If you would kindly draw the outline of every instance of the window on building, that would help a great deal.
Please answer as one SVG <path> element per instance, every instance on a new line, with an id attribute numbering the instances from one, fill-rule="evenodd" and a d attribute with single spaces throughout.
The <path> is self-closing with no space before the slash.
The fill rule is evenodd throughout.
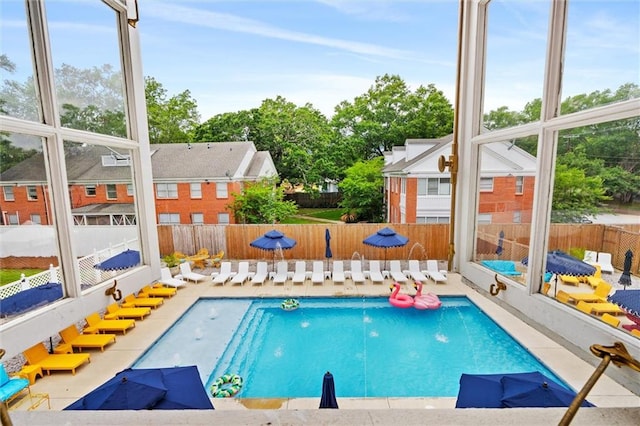
<path id="1" fill-rule="evenodd" d="M 519 211 L 514 211 L 513 214 L 513 223 L 521 223 L 521 212 Z"/>
<path id="2" fill-rule="evenodd" d="M 230 215 L 227 213 L 218 213 L 218 224 L 229 224 L 230 222 Z"/>
<path id="3" fill-rule="evenodd" d="M 190 197 L 193 199 L 201 199 L 202 197 L 202 184 L 200 183 L 191 183 L 190 186 Z"/>
<path id="4" fill-rule="evenodd" d="M 85 185 L 85 195 L 88 196 L 96 196 L 96 186 L 94 185 Z"/>
<path id="5" fill-rule="evenodd" d="M 227 185 L 226 181 L 221 183 L 216 183 L 216 197 L 219 198 L 228 198 L 228 192 Z"/>
<path id="6" fill-rule="evenodd" d="M 17 212 L 15 213 L 11 213 L 7 215 L 8 224 L 11 225 L 19 225 L 19 216 Z"/>
<path id="7" fill-rule="evenodd" d="M 117 199 L 117 188 L 115 184 L 107 184 L 106 187 L 106 195 L 107 199 L 113 200 Z"/>
<path id="8" fill-rule="evenodd" d="M 177 183 L 157 183 L 156 186 L 156 197 L 160 199 L 177 199 L 178 197 Z"/>
<path id="9" fill-rule="evenodd" d="M 523 194 L 524 188 L 524 177 L 522 176 L 516 176 L 515 187 L 515 193 L 520 195 Z"/>
<path id="10" fill-rule="evenodd" d="M 427 194 L 427 179 L 425 178 L 420 178 L 418 179 L 417 180 L 417 196 L 426 196 Z"/>
<path id="11" fill-rule="evenodd" d="M 191 220 L 192 224 L 203 224 L 204 222 L 204 217 L 203 213 L 191 213 Z"/>
<path id="12" fill-rule="evenodd" d="M 15 200 L 14 195 L 14 190 L 13 186 L 4 186 L 3 188 L 4 200 L 7 201 L 13 201 Z"/>
<path id="13" fill-rule="evenodd" d="M 492 192 L 493 190 L 493 178 L 491 177 L 481 177 L 480 180 L 479 184 L 479 188 L 480 192 Z"/>
<path id="14" fill-rule="evenodd" d="M 405 195 L 406 193 L 406 178 L 400 178 L 400 191 L 401 195 Z"/>
<path id="15" fill-rule="evenodd" d="M 449 222 L 449 217 L 447 216 L 423 216 L 419 217 L 416 217 L 416 223 L 427 224 L 448 224 Z"/>
<path id="16" fill-rule="evenodd" d="M 477 215 L 477 223 L 480 224 L 491 224 L 492 222 L 492 215 L 487 213 L 482 213 Z"/>
<path id="17" fill-rule="evenodd" d="M 41 216 L 38 214 L 31 214 L 30 217 L 31 222 L 34 224 L 41 224 Z"/>
<path id="18" fill-rule="evenodd" d="M 439 196 L 446 195 L 450 195 L 451 192 L 450 187 L 450 178 L 428 178 L 426 184 L 426 195 L 434 196 L 441 195 Z"/>
<path id="19" fill-rule="evenodd" d="M 37 190 L 36 186 L 28 186 L 27 189 L 27 196 L 28 200 L 33 201 L 38 199 Z"/>
<path id="20" fill-rule="evenodd" d="M 132 196 L 134 195 L 133 184 L 127 184 L 127 196 Z"/>
<path id="21" fill-rule="evenodd" d="M 178 213 L 160 213 L 159 216 L 159 224 L 180 224 L 180 214 Z"/>

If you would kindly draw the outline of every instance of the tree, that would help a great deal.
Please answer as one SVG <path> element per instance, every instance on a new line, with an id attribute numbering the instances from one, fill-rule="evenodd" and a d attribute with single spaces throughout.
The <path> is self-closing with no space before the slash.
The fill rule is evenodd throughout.
<path id="1" fill-rule="evenodd" d="M 284 201 L 284 189 L 276 185 L 277 179 L 264 179 L 254 183 L 246 184 L 241 193 L 233 193 L 234 200 L 231 204 L 227 206 L 233 213 L 237 223 L 250 224 L 272 224 L 284 220 L 297 213 L 297 207 L 293 201 Z"/>
<path id="2" fill-rule="evenodd" d="M 407 138 L 438 138 L 451 133 L 453 129 L 453 109 L 449 101 L 432 84 L 426 87 L 420 86 L 413 94 L 399 75 L 385 75 L 377 78 L 373 86 L 364 94 L 355 98 L 353 103 L 343 101 L 337 106 L 331 124 L 335 131 L 348 141 L 349 145 L 353 146 L 358 159 L 368 160 L 381 155 L 395 146 L 404 144 Z"/>
<path id="3" fill-rule="evenodd" d="M 602 178 L 598 176 L 586 176 L 584 170 L 570 167 L 565 164 L 559 163 L 556 167 L 551 218 L 552 222 L 578 222 L 586 216 L 600 213 L 604 210 L 599 206 L 602 202 L 611 199 L 605 195 Z"/>
<path id="4" fill-rule="evenodd" d="M 247 141 L 255 141 L 256 127 L 256 119 L 257 109 L 234 112 L 230 112 L 216 115 L 196 127 L 193 132 L 193 141 L 216 142 Z"/>
<path id="5" fill-rule="evenodd" d="M 365 220 L 375 222 L 380 222 L 383 218 L 383 190 L 384 182 L 382 174 L 382 169 L 384 165 L 384 161 L 383 157 L 379 157 L 366 161 L 359 161 L 348 169 L 346 171 L 344 180 L 338 184 L 343 195 L 340 203 L 340 207 L 346 209 L 348 214 L 354 214 L 360 220 Z"/>
<path id="6" fill-rule="evenodd" d="M 127 137 L 126 121 L 123 111 L 100 110 L 94 104 L 82 109 L 70 104 L 64 104 L 61 113 L 61 124 L 66 127 L 103 134 L 121 137 Z"/>
<path id="7" fill-rule="evenodd" d="M 151 77 L 145 77 L 145 92 L 149 125 L 149 136 L 151 143 L 183 143 L 191 141 L 193 132 L 198 124 L 200 119 L 197 109 L 197 102 L 192 98 L 189 89 L 168 98 L 166 89 L 157 81 Z"/>

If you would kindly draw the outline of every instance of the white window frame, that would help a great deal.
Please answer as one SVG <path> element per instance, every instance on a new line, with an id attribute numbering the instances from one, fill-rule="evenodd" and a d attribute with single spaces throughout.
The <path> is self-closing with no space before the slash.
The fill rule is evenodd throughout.
<path id="1" fill-rule="evenodd" d="M 523 195 L 524 191 L 524 176 L 515 176 L 515 194 L 518 195 Z"/>
<path id="2" fill-rule="evenodd" d="M 202 183 L 198 182 L 196 183 L 190 183 L 190 198 L 193 199 L 202 199 Z"/>
<path id="3" fill-rule="evenodd" d="M 226 225 L 230 224 L 230 214 L 226 212 L 220 212 L 217 214 L 218 220 L 218 224 L 222 225 Z"/>
<path id="4" fill-rule="evenodd" d="M 115 184 L 105 184 L 105 187 L 106 199 L 111 200 L 117 200 L 117 185 Z M 112 196 L 110 196 L 110 188 L 112 189 L 115 194 L 112 198 Z"/>
<path id="5" fill-rule="evenodd" d="M 158 216 L 158 224 L 165 225 L 181 224 L 180 223 L 180 214 L 178 213 L 159 213 Z"/>
<path id="6" fill-rule="evenodd" d="M 134 196 L 134 191 L 133 184 L 127 184 L 126 188 L 127 194 L 127 196 Z"/>
<path id="7" fill-rule="evenodd" d="M 7 219 L 7 223 L 10 225 L 18 225 L 20 224 L 20 220 L 19 213 L 17 212 L 13 213 L 9 213 L 6 215 Z"/>
<path id="8" fill-rule="evenodd" d="M 30 213 L 30 221 L 35 224 L 41 224 L 41 215 L 36 213 L 32 213 L 31 215 Z"/>
<path id="9" fill-rule="evenodd" d="M 195 213 L 191 213 L 191 223 L 194 224 L 204 224 L 204 214 L 199 212 Z"/>
<path id="10" fill-rule="evenodd" d="M 480 192 L 493 192 L 494 188 L 494 178 L 492 177 L 480 177 L 480 182 L 479 180 L 478 188 Z"/>
<path id="11" fill-rule="evenodd" d="M 227 182 L 216 182 L 216 198 L 220 199 L 224 199 L 228 198 L 228 186 Z"/>
<path id="12" fill-rule="evenodd" d="M 26 188 L 27 196 L 27 200 L 30 201 L 36 201 L 38 200 L 37 187 L 34 185 L 28 185 Z"/>
<path id="13" fill-rule="evenodd" d="M 3 186 L 3 195 L 4 201 L 15 201 L 14 187 L 12 186 Z"/>
<path id="14" fill-rule="evenodd" d="M 85 192 L 85 196 L 90 197 L 95 197 L 97 194 L 97 189 L 95 184 L 84 185 Z"/>
<path id="15" fill-rule="evenodd" d="M 161 199 L 178 199 L 178 187 L 177 183 L 156 183 L 156 198 Z"/>
<path id="16" fill-rule="evenodd" d="M 513 223 L 521 223 L 521 211 L 513 211 Z"/>

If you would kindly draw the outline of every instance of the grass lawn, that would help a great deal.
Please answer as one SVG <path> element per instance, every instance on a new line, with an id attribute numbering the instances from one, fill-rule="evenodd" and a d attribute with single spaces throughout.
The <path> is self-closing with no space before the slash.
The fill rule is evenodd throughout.
<path id="1" fill-rule="evenodd" d="M 25 274 L 26 277 L 42 272 L 44 270 L 38 269 L 0 269 L 0 286 L 8 284 L 17 281 L 21 280 L 21 274 Z"/>
<path id="2" fill-rule="evenodd" d="M 339 221 L 341 217 L 345 210 L 337 208 L 339 209 L 299 209 L 298 214 L 301 215 L 314 217 L 322 219 Z"/>

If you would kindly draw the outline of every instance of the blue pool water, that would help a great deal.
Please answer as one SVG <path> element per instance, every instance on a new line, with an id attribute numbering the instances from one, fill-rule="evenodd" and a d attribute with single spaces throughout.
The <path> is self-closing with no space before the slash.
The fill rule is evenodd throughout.
<path id="1" fill-rule="evenodd" d="M 300 298 L 300 309 L 288 312 L 280 308 L 281 299 L 200 299 L 131 367 L 138 368 L 164 367 L 176 365 L 197 365 L 206 388 L 224 373 L 236 373 L 244 377 L 244 385 L 238 396 L 248 398 L 295 398 L 320 396 L 323 376 L 327 370 L 334 375 L 337 395 L 341 397 L 455 397 L 458 392 L 460 375 L 538 371 L 559 382 L 564 383 L 469 300 L 465 297 L 442 297 L 442 308 L 435 310 L 398 309 L 390 306 L 386 298 Z"/>

